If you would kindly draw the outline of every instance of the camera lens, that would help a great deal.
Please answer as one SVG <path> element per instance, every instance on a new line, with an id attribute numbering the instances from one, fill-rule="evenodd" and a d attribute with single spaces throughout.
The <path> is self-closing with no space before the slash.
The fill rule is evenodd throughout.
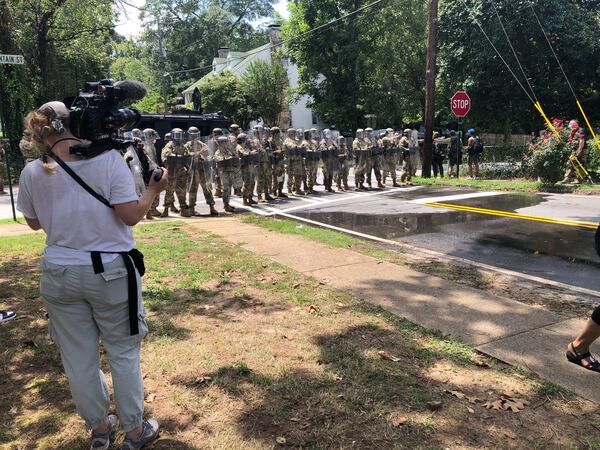
<path id="1" fill-rule="evenodd" d="M 138 123 L 141 118 L 140 113 L 136 109 L 130 108 L 121 108 L 123 109 L 114 110 L 110 111 L 106 118 L 106 123 L 107 127 L 112 129 L 125 128 L 133 128 Z"/>

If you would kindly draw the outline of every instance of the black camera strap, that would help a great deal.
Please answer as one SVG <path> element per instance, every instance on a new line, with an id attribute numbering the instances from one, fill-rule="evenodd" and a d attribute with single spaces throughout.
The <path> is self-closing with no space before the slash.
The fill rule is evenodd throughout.
<path id="1" fill-rule="evenodd" d="M 143 259 L 143 254 L 136 249 L 133 249 L 127 252 L 109 252 L 91 251 L 91 260 L 95 275 L 104 272 L 104 268 L 101 257 L 101 253 L 118 253 L 122 255 L 128 278 L 128 301 L 130 332 L 131 336 L 139 334 L 138 315 L 138 289 L 139 289 L 135 272 L 136 267 L 141 276 L 145 274 L 145 269 Z M 98 193 L 86 183 L 56 154 L 51 149 L 47 155 L 56 161 L 63 170 L 85 190 L 91 195 L 109 208 L 114 209 L 108 200 Z M 66 139 L 58 140 L 55 144 Z"/>
<path id="2" fill-rule="evenodd" d="M 51 150 L 48 152 L 48 156 L 55 160 L 64 171 L 85 190 L 91 195 L 106 206 L 114 209 L 114 206 L 110 204 L 108 200 L 98 193 L 92 188 L 68 166 L 69 165 Z"/>

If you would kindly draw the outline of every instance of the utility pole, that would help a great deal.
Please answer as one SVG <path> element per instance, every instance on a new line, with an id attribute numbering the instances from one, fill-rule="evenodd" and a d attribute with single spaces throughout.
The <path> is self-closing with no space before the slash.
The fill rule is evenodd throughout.
<path id="1" fill-rule="evenodd" d="M 438 0 L 428 0 L 428 30 L 427 53 L 426 78 L 425 114 L 424 123 L 425 131 L 422 167 L 422 176 L 428 179 L 431 175 L 432 152 L 433 136 L 433 123 L 435 107 L 435 91 L 437 44 L 438 22 Z"/>

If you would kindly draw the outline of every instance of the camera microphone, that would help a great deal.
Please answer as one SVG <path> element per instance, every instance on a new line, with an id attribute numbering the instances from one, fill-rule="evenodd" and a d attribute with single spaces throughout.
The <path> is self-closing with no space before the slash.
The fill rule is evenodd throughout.
<path id="1" fill-rule="evenodd" d="M 120 93 L 119 97 L 121 101 L 130 101 L 134 102 L 143 99 L 147 95 L 147 91 L 144 84 L 141 82 L 133 80 L 123 80 L 115 83 L 114 87 L 119 89 Z"/>

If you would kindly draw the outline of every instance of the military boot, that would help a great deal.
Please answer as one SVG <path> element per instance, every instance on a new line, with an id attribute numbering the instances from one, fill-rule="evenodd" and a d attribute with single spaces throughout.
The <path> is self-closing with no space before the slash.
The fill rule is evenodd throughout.
<path id="1" fill-rule="evenodd" d="M 224 210 L 227 212 L 233 213 L 235 210 L 235 208 L 228 204 L 225 204 L 224 206 Z"/>
<path id="2" fill-rule="evenodd" d="M 248 200 L 247 197 L 243 197 L 243 205 L 247 206 L 251 205 L 250 204 Z"/>
<path id="3" fill-rule="evenodd" d="M 257 199 L 258 203 L 263 203 L 266 201 L 263 198 L 262 194 L 259 193 L 257 196 Z"/>
<path id="4" fill-rule="evenodd" d="M 278 191 L 277 196 L 281 198 L 288 198 L 288 194 L 287 196 L 284 192 L 283 194 L 283 182 L 282 182 L 278 184 Z"/>
<path id="5" fill-rule="evenodd" d="M 188 207 L 184 207 L 182 206 L 179 214 L 180 214 L 181 217 L 186 217 L 184 218 L 191 217 L 191 213 L 189 208 Z"/>
<path id="6" fill-rule="evenodd" d="M 169 216 L 169 207 L 167 207 L 165 206 L 162 213 L 161 213 L 160 217 L 165 218 Z"/>
<path id="7" fill-rule="evenodd" d="M 378 188 L 382 189 L 386 187 L 384 185 L 381 181 L 381 175 L 376 173 L 376 177 Z"/>
<path id="8" fill-rule="evenodd" d="M 400 184 L 398 184 L 396 179 L 393 179 L 393 187 L 400 187 Z"/>
<path id="9" fill-rule="evenodd" d="M 149 220 L 154 220 L 154 216 L 150 213 L 150 210 L 146 215 L 146 219 Z"/>
<path id="10" fill-rule="evenodd" d="M 174 212 L 176 214 L 180 212 L 179 208 L 178 210 L 173 204 L 170 208 L 172 212 Z"/>
<path id="11" fill-rule="evenodd" d="M 222 190 L 218 188 L 215 191 L 215 192 L 214 196 L 218 198 L 221 198 L 222 196 Z"/>
<path id="12" fill-rule="evenodd" d="M 156 207 L 153 207 L 149 212 L 152 216 L 157 217 L 159 217 L 161 214 Z"/>
<path id="13" fill-rule="evenodd" d="M 216 209 L 214 205 L 209 205 L 210 209 L 210 216 L 219 216 L 219 212 Z"/>
<path id="14" fill-rule="evenodd" d="M 255 205 L 259 203 L 253 199 L 251 195 L 249 198 L 248 196 L 248 201 L 250 205 Z"/>
<path id="15" fill-rule="evenodd" d="M 271 201 L 275 200 L 269 193 L 265 193 L 265 200 L 267 201 Z"/>

